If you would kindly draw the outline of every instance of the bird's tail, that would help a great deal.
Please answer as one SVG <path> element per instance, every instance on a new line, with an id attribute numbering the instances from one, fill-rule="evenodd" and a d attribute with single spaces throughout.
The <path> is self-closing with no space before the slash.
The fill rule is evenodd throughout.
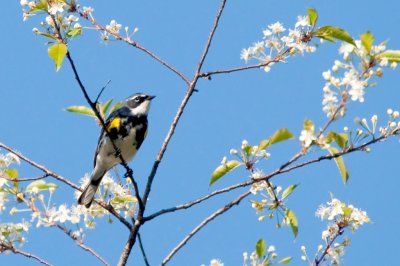
<path id="1" fill-rule="evenodd" d="M 78 200 L 78 204 L 80 205 L 84 205 L 88 209 L 91 205 L 94 199 L 95 193 L 96 193 L 99 186 L 102 178 L 104 174 L 99 178 L 93 178 L 93 176 L 88 184 L 84 189 Z"/>

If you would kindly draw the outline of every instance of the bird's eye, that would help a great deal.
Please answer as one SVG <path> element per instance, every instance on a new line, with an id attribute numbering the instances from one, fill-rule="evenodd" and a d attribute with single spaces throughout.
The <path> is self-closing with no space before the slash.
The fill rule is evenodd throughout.
<path id="1" fill-rule="evenodd" d="M 133 100 L 138 103 L 140 101 L 140 97 L 137 97 Z"/>

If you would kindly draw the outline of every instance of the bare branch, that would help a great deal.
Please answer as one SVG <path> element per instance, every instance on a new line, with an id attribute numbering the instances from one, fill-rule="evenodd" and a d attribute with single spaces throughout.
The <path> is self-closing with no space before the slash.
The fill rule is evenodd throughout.
<path id="1" fill-rule="evenodd" d="M 42 176 L 29 178 L 11 178 L 4 176 L 0 176 L 0 177 L 12 182 L 20 182 L 31 181 L 35 181 L 43 179 L 49 176 L 48 174 L 43 174 Z"/>
<path id="2" fill-rule="evenodd" d="M 43 259 L 31 253 L 26 252 L 16 248 L 12 246 L 8 246 L 4 244 L 0 244 L 0 253 L 4 251 L 9 250 L 15 254 L 19 254 L 24 256 L 28 258 L 32 258 L 36 260 L 40 263 L 48 266 L 52 266 L 53 265 Z"/>
<path id="3" fill-rule="evenodd" d="M 218 26 L 220 18 L 224 9 L 226 2 L 226 0 L 222 0 L 221 3 L 220 7 L 214 21 L 214 23 L 210 32 L 202 55 L 197 67 L 195 79 L 197 80 L 200 76 L 200 72 L 204 62 L 207 55 L 212 41 L 216 30 Z"/>
<path id="4" fill-rule="evenodd" d="M 99 99 L 101 96 L 101 95 L 111 81 L 112 80 L 108 80 L 106 84 L 103 86 L 98 95 L 96 98 L 97 99 L 93 102 L 96 103 L 97 103 Z"/>
<path id="5" fill-rule="evenodd" d="M 74 236 L 72 232 L 65 227 L 58 224 L 56 224 L 55 227 L 56 227 L 66 234 L 68 236 L 80 247 L 86 251 L 90 253 L 102 262 L 104 265 L 109 266 L 110 264 L 101 256 L 91 248 L 84 244 L 82 240 L 80 240 L 75 236 Z"/>
<path id="6" fill-rule="evenodd" d="M 150 266 L 147 256 L 145 252 L 144 247 L 141 236 L 138 232 L 138 239 L 139 245 L 144 261 L 146 266 Z"/>
<path id="7" fill-rule="evenodd" d="M 148 221 L 153 219 L 157 217 L 158 216 L 168 213 L 174 212 L 180 210 L 187 209 L 204 201 L 208 199 L 217 195 L 231 191 L 241 187 L 245 187 L 253 183 L 252 182 L 251 180 L 245 182 L 237 184 L 218 190 L 214 191 L 211 193 L 192 201 L 184 204 L 169 208 L 163 209 L 150 215 L 143 218 L 144 221 Z"/>
<path id="8" fill-rule="evenodd" d="M 114 36 L 115 39 L 124 41 L 126 43 L 142 51 L 170 70 L 177 75 L 188 85 L 190 84 L 190 80 L 187 77 L 174 67 L 143 46 L 132 40 L 128 37 L 124 37 L 118 33 L 114 31 L 109 30 L 105 27 L 99 23 L 92 17 L 80 11 L 77 11 L 79 15 L 87 20 L 99 30 L 106 32 L 111 35 Z"/>
<path id="9" fill-rule="evenodd" d="M 165 258 L 160 265 L 164 265 L 168 263 L 171 259 L 188 241 L 206 225 L 220 215 L 224 213 L 234 206 L 239 204 L 244 198 L 251 194 L 249 191 L 247 191 L 226 205 L 209 216 L 205 219 L 197 226 L 179 243 Z"/>

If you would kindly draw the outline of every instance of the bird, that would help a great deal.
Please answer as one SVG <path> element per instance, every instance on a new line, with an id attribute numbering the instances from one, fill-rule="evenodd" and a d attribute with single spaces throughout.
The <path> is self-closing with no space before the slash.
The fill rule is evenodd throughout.
<path id="1" fill-rule="evenodd" d="M 119 155 L 121 155 L 125 162 L 132 160 L 141 146 L 147 134 L 148 122 L 147 118 L 151 103 L 155 96 L 151 96 L 143 93 L 135 93 L 121 102 L 119 107 L 109 115 L 105 122 L 105 126 L 107 133 L 103 128 L 99 137 L 94 158 L 94 166 L 89 182 L 83 190 L 78 200 L 78 204 L 89 208 L 93 202 L 95 194 L 100 184 L 103 177 L 107 171 L 121 162 Z M 113 141 L 117 149 L 116 150 L 111 141 Z"/>

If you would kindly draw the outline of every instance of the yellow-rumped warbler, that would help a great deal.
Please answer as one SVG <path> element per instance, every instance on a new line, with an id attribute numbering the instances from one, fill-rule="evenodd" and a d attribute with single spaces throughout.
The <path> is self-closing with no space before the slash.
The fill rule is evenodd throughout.
<path id="1" fill-rule="evenodd" d="M 141 93 L 136 93 L 122 101 L 120 107 L 111 113 L 105 122 L 105 125 L 109 134 L 108 138 L 103 128 L 99 138 L 96 151 L 94 158 L 94 168 L 88 185 L 86 186 L 78 200 L 78 204 L 85 205 L 88 209 L 92 202 L 103 177 L 109 169 L 122 162 L 117 153 L 110 140 L 111 138 L 126 162 L 130 161 L 134 156 L 141 145 L 147 133 L 147 124 L 148 126 L 147 116 L 150 106 L 151 100 L 156 96 L 151 96 Z"/>

